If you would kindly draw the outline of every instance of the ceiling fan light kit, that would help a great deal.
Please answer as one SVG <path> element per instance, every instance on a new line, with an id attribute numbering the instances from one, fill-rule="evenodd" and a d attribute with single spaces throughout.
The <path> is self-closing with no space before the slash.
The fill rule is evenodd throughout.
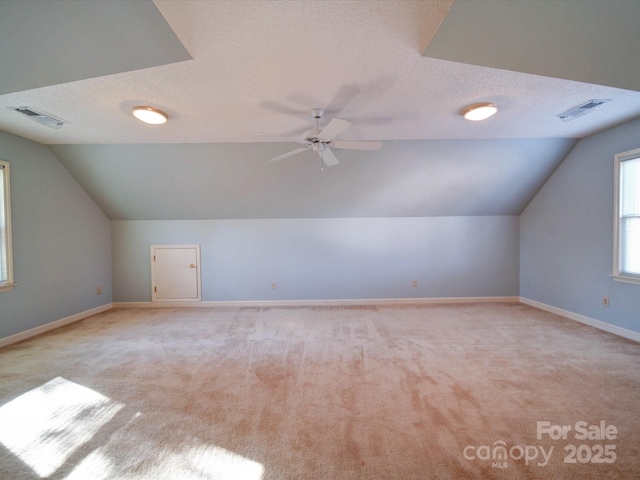
<path id="1" fill-rule="evenodd" d="M 475 103 L 477 104 L 470 105 L 462 109 L 459 113 L 466 119 L 472 121 L 479 121 L 484 120 L 494 115 L 498 110 L 497 106 L 493 104 L 489 103 Z"/>
<path id="2" fill-rule="evenodd" d="M 334 118 L 322 129 L 319 128 L 319 121 L 325 113 L 324 109 L 315 108 L 310 111 L 311 116 L 316 120 L 316 128 L 305 132 L 304 137 L 304 141 L 298 143 L 307 145 L 269 160 L 272 161 L 278 161 L 305 151 L 312 149 L 320 156 L 324 165 L 331 166 L 338 164 L 340 162 L 330 148 L 341 149 L 374 151 L 382 148 L 382 142 L 378 141 L 334 141 L 335 138 L 351 126 L 351 123 L 345 120 Z"/>
<path id="3" fill-rule="evenodd" d="M 144 122 L 148 124 L 157 125 L 166 123 L 168 119 L 168 115 L 161 110 L 148 106 L 137 106 L 132 109 L 132 113 L 135 117 Z"/>

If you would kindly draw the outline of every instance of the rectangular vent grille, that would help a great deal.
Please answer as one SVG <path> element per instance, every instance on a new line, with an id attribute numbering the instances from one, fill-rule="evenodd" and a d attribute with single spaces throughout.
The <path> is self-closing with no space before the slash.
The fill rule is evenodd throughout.
<path id="1" fill-rule="evenodd" d="M 64 122 L 47 114 L 40 112 L 29 107 L 8 107 L 13 110 L 14 110 L 39 123 L 48 127 L 57 129 L 61 128 L 64 124 Z"/>
<path id="2" fill-rule="evenodd" d="M 584 103 L 561 114 L 557 115 L 563 122 L 568 122 L 584 115 L 594 110 L 599 106 L 605 103 L 610 101 L 610 99 L 593 99 Z"/>

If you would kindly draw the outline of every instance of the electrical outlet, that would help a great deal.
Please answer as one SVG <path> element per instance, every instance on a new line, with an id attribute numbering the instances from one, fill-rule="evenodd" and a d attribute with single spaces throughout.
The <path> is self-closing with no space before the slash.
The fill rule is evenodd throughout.
<path id="1" fill-rule="evenodd" d="M 602 300 L 602 306 L 607 307 L 611 306 L 610 305 L 610 301 L 609 297 L 603 297 Z"/>
<path id="2" fill-rule="evenodd" d="M 418 286 L 418 282 L 417 280 L 413 280 L 412 283 L 412 287 L 417 288 Z"/>
<path id="3" fill-rule="evenodd" d="M 273 289 L 277 289 L 277 284 L 276 282 L 272 282 L 271 284 L 271 288 Z"/>
<path id="4" fill-rule="evenodd" d="M 96 288 L 96 295 L 101 295 L 102 293 L 102 286 L 101 288 L 100 286 Z"/>

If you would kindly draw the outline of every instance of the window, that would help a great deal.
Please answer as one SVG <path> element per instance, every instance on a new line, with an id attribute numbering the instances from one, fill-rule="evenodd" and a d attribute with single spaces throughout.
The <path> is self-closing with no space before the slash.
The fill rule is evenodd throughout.
<path id="1" fill-rule="evenodd" d="M 616 196 L 615 201 L 614 260 L 613 279 L 640 284 L 640 148 L 615 155 L 615 188 Z"/>
<path id="2" fill-rule="evenodd" d="M 10 198 L 9 183 L 9 163 L 0 160 L 0 291 L 12 290 L 13 284 L 11 234 Z"/>

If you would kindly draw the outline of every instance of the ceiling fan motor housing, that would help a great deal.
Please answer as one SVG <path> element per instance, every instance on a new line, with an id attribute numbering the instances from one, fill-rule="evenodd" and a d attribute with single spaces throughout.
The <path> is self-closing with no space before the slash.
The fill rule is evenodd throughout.
<path id="1" fill-rule="evenodd" d="M 319 140 L 318 136 L 321 131 L 321 129 L 315 128 L 317 129 L 312 129 L 308 131 L 304 134 L 305 141 L 313 143 Z"/>

